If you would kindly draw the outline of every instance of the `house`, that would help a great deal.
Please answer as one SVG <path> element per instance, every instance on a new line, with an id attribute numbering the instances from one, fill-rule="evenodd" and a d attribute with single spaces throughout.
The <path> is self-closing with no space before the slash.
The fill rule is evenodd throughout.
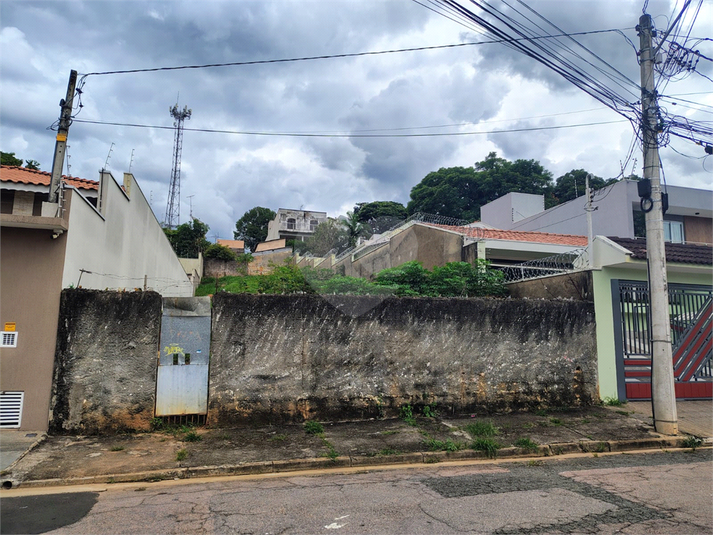
<path id="1" fill-rule="evenodd" d="M 236 254 L 236 255 L 240 255 L 245 253 L 245 244 L 243 240 L 235 240 L 221 239 L 217 239 L 217 244 L 226 247 Z"/>
<path id="2" fill-rule="evenodd" d="M 277 213 L 275 219 L 268 223 L 268 233 L 266 241 L 270 241 L 282 239 L 303 241 L 312 235 L 319 224 L 324 222 L 328 219 L 326 212 L 320 212 L 279 208 Z"/>
<path id="3" fill-rule="evenodd" d="M 453 226 L 414 220 L 364 243 L 337 256 L 330 267 L 321 262 L 320 267 L 327 267 L 349 276 L 368 278 L 385 269 L 398 266 L 409 261 L 420 261 L 427 270 L 447 263 L 464 261 L 472 263 L 477 259 L 488 260 L 492 266 L 502 268 L 528 261 L 560 254 L 565 255 L 587 247 L 587 238 L 583 236 L 537 232 L 506 231 L 480 226 Z"/>
<path id="4" fill-rule="evenodd" d="M 4 166 L 0 170 L 0 197 L 3 203 L 0 219 L 0 325 L 3 329 L 0 363 L 0 426 L 40 431 L 47 429 L 60 297 L 63 288 L 74 287 L 123 290 L 154 290 L 165 296 L 192 296 L 192 285 L 132 174 L 125 173 L 120 185 L 109 172 L 101 172 L 99 182 L 63 176 L 59 203 L 46 203 L 51 173 Z"/>
<path id="5" fill-rule="evenodd" d="M 578 270 L 562 269 L 559 274 L 552 274 L 510 283 L 508 287 L 512 297 L 581 299 L 593 301 L 595 309 L 599 388 L 600 397 L 622 400 L 651 399 L 651 359 L 649 321 L 649 299 L 646 242 L 645 238 L 627 238 L 596 236 L 592 243 L 591 265 Z M 666 242 L 665 247 L 676 397 L 680 399 L 710 399 L 713 395 L 713 376 L 711 328 L 713 321 L 713 245 Z"/>
<path id="6" fill-rule="evenodd" d="M 287 240 L 283 238 L 259 243 L 252 255 L 253 259 L 248 265 L 248 275 L 262 275 L 272 273 L 272 265 L 281 265 L 286 261 L 290 261 L 293 257 L 292 248 L 286 244 Z"/>
<path id="7" fill-rule="evenodd" d="M 519 193 L 510 193 L 481 207 L 481 222 L 505 230 L 536 231 L 587 235 L 586 196 L 581 196 L 576 199 L 544 210 L 544 196 Z M 713 191 L 686 187 L 667 186 L 669 207 L 664 217 L 664 231 L 666 241 L 681 243 L 713 243 Z M 592 219 L 593 235 L 612 236 L 631 238 L 643 236 L 644 223 L 636 181 L 622 180 L 594 192 Z"/>

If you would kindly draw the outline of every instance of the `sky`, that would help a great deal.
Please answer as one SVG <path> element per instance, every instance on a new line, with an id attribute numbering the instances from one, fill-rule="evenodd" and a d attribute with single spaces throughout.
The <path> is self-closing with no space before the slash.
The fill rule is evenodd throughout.
<path id="1" fill-rule="evenodd" d="M 442 167 L 471 166 L 493 152 L 508 160 L 536 159 L 556 178 L 573 169 L 584 169 L 604 179 L 642 171 L 640 148 L 627 158 L 635 131 L 629 122 L 549 69 L 499 43 L 344 58 L 135 73 L 91 75 L 83 79 L 81 104 L 68 136 L 69 174 L 95 180 L 104 166 L 118 179 L 132 171 L 160 222 L 164 220 L 173 162 L 174 133 L 170 108 L 175 104 L 193 110 L 184 130 L 180 182 L 180 223 L 193 216 L 210 225 L 208 239 L 232 238 L 236 220 L 254 206 L 325 211 L 333 218 L 353 209 L 355 203 L 392 200 L 407 204 L 411 189 L 429 173 Z M 48 129 L 59 116 L 59 100 L 65 96 L 70 69 L 87 73 L 334 55 L 485 41 L 486 37 L 411 0 L 201 1 L 0 1 L 0 150 L 38 161 L 42 170 L 51 171 L 55 133 Z M 576 39 L 634 82 L 641 78 L 633 44 L 639 45 L 635 28 L 645 2 L 625 0 L 540 0 L 526 3 L 566 33 L 618 29 L 622 31 L 585 34 Z M 697 72 L 677 76 L 664 86 L 668 109 L 691 120 L 710 121 L 713 111 L 713 63 L 701 60 Z M 710 189 L 713 182 L 713 157 L 706 158 L 702 146 L 674 137 L 661 154 L 667 184 Z M 652 0 L 645 3 L 658 30 L 664 31 L 684 0 Z M 689 11 L 685 21 L 694 38 L 712 36 L 713 0 L 704 0 L 695 22 Z M 702 41 L 696 49 L 713 58 L 713 41 Z M 301 137 L 257 134 L 310 133 L 327 137 Z M 396 134 L 450 133 L 459 135 L 400 137 Z M 147 126 L 137 127 L 86 123 L 79 120 Z M 501 0 L 492 0 L 492 5 L 507 9 Z M 639 97 L 624 91 L 632 103 Z M 213 133 L 190 129 L 244 133 Z"/>

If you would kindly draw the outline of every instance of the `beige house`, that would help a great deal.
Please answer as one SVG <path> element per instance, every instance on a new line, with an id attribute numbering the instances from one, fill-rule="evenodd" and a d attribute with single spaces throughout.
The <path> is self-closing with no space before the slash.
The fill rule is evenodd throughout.
<path id="1" fill-rule="evenodd" d="M 109 172 L 101 172 L 99 182 L 64 176 L 59 203 L 47 203 L 50 173 L 3 165 L 0 171 L 0 195 L 2 207 L 0 218 L 0 325 L 3 329 L 0 363 L 0 427 L 40 431 L 47 429 L 60 297 L 63 288 L 72 287 L 124 290 L 154 290 L 165 296 L 192 296 L 192 285 L 133 176 L 125 173 L 120 185 Z"/>
<path id="2" fill-rule="evenodd" d="M 328 219 L 326 212 L 320 212 L 279 208 L 274 220 L 268 223 L 268 233 L 266 241 L 270 241 L 282 239 L 295 239 L 303 241 L 312 235 L 319 224 L 324 222 Z"/>

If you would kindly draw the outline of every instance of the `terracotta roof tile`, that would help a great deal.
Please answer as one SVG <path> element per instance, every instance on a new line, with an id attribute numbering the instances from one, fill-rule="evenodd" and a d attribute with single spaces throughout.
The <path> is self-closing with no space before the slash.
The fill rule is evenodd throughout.
<path id="1" fill-rule="evenodd" d="M 667 262 L 692 264 L 707 265 L 713 265 L 713 247 L 709 245 L 693 244 L 671 243 L 667 242 L 665 245 L 665 254 Z M 632 253 L 632 258 L 637 259 L 646 260 L 647 256 L 646 242 L 646 238 L 630 238 L 608 237 L 608 239 L 623 247 Z"/>
<path id="2" fill-rule="evenodd" d="M 19 167 L 3 165 L 0 168 L 0 180 L 6 182 L 11 182 L 21 184 L 27 184 L 49 186 L 51 178 L 51 173 L 43 171 L 35 170 Z M 99 182 L 75 177 L 70 177 L 63 175 L 62 178 L 65 184 L 73 186 L 81 189 L 98 190 Z"/>
<path id="3" fill-rule="evenodd" d="M 512 241 L 542 243 L 561 245 L 566 245 L 576 247 L 586 247 L 588 240 L 586 236 L 527 231 L 504 230 L 472 227 L 451 226 L 428 223 L 422 223 L 432 226 L 447 229 L 472 238 L 479 239 L 501 240 Z"/>

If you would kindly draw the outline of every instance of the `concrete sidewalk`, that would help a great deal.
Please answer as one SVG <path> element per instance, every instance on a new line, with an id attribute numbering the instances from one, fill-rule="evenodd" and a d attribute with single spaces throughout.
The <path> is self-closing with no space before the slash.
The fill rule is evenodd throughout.
<path id="1" fill-rule="evenodd" d="M 679 432 L 707 439 L 713 440 L 713 400 L 683 400 L 676 403 L 678 419 Z M 640 419 L 648 424 L 653 425 L 652 404 L 650 400 L 648 401 L 642 401 L 630 402 L 625 405 L 625 409 L 632 412 L 632 416 Z"/>
<path id="2" fill-rule="evenodd" d="M 253 474 L 324 468 L 362 467 L 508 457 L 532 457 L 587 452 L 591 453 L 684 447 L 697 443 L 689 436 L 665 437 L 655 433 L 642 403 L 631 403 L 617 407 L 594 407 L 487 415 L 465 415 L 382 420 L 301 425 L 279 425 L 255 428 L 201 428 L 173 427 L 153 432 L 110 436 L 50 436 L 2 472 L 2 487 L 7 488 L 157 480 L 207 476 Z M 713 402 L 679 402 L 681 430 L 709 440 L 713 435 L 705 426 L 713 419 Z M 5 438 L 8 432 L 1 431 L 3 449 L 17 443 Z"/>

